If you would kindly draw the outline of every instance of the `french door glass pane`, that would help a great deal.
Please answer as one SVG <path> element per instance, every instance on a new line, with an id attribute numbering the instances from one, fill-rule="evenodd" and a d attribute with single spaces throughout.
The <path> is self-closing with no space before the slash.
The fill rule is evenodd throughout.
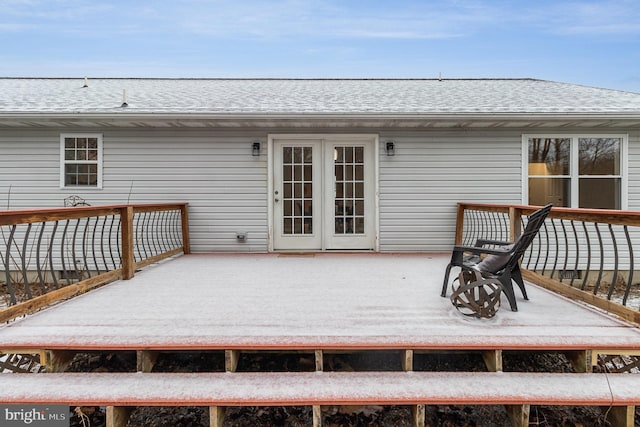
<path id="1" fill-rule="evenodd" d="M 335 196 L 334 223 L 334 233 L 339 235 L 356 234 L 364 234 L 365 230 L 364 201 L 364 147 L 346 146 L 334 147 Z"/>
<path id="2" fill-rule="evenodd" d="M 283 148 L 282 156 L 283 160 L 282 168 L 283 184 L 283 233 L 287 235 L 306 235 L 313 234 L 313 183 L 312 179 L 313 156 L 312 147 L 290 146 Z"/>

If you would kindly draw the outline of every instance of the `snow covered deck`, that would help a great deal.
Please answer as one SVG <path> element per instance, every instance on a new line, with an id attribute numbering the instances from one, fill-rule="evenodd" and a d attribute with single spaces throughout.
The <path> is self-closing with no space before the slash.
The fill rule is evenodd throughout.
<path id="1" fill-rule="evenodd" d="M 128 281 L 119 281 L 0 327 L 0 349 L 145 350 L 229 350 L 306 349 L 313 350 L 344 349 L 463 349 L 640 350 L 640 329 L 532 285 L 528 287 L 530 301 L 525 301 L 518 295 L 519 312 L 510 311 L 505 300 L 495 319 L 487 320 L 466 318 L 458 313 L 448 299 L 438 296 L 448 255 L 424 254 L 322 254 L 310 255 L 256 254 L 215 254 L 183 256 L 146 269 Z"/>

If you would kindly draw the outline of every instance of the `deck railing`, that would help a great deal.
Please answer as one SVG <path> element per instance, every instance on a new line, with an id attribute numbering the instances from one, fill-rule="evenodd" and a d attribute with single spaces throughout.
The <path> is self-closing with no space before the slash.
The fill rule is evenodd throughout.
<path id="1" fill-rule="evenodd" d="M 0 322 L 7 321 L 55 302 L 117 279 L 131 279 L 137 269 L 180 253 L 189 253 L 189 244 L 187 203 L 175 204 L 156 204 L 78 207 L 0 212 Z"/>
<path id="2" fill-rule="evenodd" d="M 640 212 L 586 209 L 553 208 L 538 235 L 522 259 L 523 274 L 526 279 L 572 298 L 586 302 L 640 324 L 640 265 L 637 259 L 640 249 Z M 505 241 L 514 241 L 526 223 L 527 216 L 536 210 L 536 206 L 496 205 L 459 203 L 456 230 L 456 244 L 473 245 L 478 238 Z"/>

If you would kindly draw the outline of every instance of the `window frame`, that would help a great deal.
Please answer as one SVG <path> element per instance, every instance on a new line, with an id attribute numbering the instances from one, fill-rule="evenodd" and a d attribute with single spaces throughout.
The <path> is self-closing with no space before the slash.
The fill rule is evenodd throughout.
<path id="1" fill-rule="evenodd" d="M 65 133 L 60 135 L 60 189 L 67 189 L 99 190 L 103 188 L 103 134 L 97 133 Z M 66 160 L 65 155 L 65 138 L 95 138 L 97 141 L 97 160 Z M 66 185 L 65 172 L 67 164 L 93 164 L 97 165 L 97 181 L 96 185 Z"/>
<path id="2" fill-rule="evenodd" d="M 588 133 L 560 133 L 528 134 L 522 134 L 522 203 L 528 206 L 529 196 L 529 139 L 534 138 L 549 138 L 570 139 L 569 175 L 565 176 L 558 176 L 554 175 L 549 177 L 567 177 L 570 181 L 570 199 L 569 208 L 579 208 L 579 184 L 580 178 L 616 178 L 620 179 L 620 208 L 614 210 L 628 210 L 628 134 Z M 617 138 L 621 140 L 620 155 L 620 175 L 579 175 L 579 140 L 583 138 Z"/>

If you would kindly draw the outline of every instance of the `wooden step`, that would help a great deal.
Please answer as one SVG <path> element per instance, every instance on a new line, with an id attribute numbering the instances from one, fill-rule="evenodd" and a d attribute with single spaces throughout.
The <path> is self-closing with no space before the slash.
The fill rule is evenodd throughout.
<path id="1" fill-rule="evenodd" d="M 415 425 L 424 425 L 424 405 L 506 405 L 515 415 L 514 425 L 528 425 L 528 405 L 599 406 L 610 408 L 609 412 L 619 419 L 614 425 L 633 426 L 634 406 L 640 404 L 640 376 L 627 374 L 581 374 L 493 372 L 333 372 L 229 373 L 79 373 L 11 374 L 3 375 L 0 390 L 0 404 L 61 404 L 73 406 L 108 406 L 108 426 L 124 426 L 131 407 L 142 406 L 210 406 L 211 426 L 222 425 L 223 408 L 230 406 L 313 406 L 314 425 L 322 425 L 321 407 L 331 405 L 409 405 L 414 407 Z"/>
<path id="2" fill-rule="evenodd" d="M 640 376 L 619 374 L 592 374 L 452 372 L 304 372 L 264 373 L 70 373 L 48 374 L 3 374 L 0 392 L 0 402 L 7 404 L 38 403 L 47 404 L 139 406 L 277 406 L 341 404 L 354 405 L 385 404 L 459 404 L 463 405 L 508 404 L 571 405 L 586 406 L 633 405 L 640 404 Z"/>

